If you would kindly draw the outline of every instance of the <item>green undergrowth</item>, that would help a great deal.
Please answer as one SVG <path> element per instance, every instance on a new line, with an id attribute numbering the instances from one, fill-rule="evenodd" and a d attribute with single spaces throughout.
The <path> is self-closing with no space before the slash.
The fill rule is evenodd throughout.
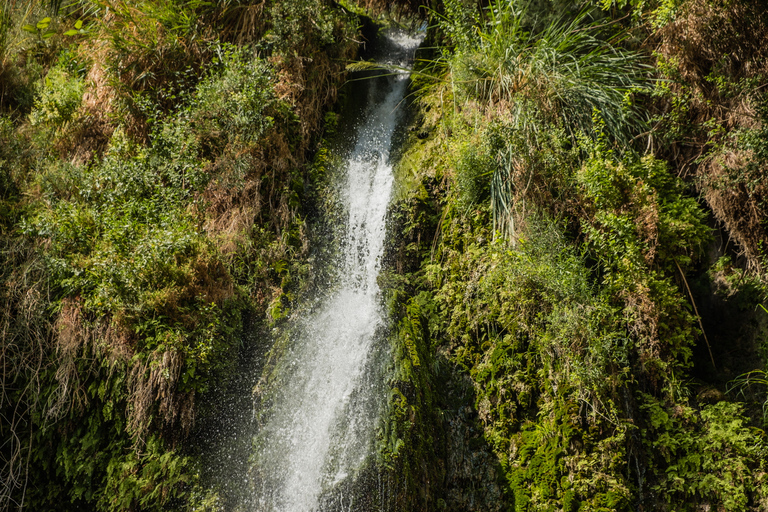
<path id="1" fill-rule="evenodd" d="M 344 60 L 355 55 L 356 19 L 343 9 L 310 0 L 263 5 L 194 2 L 88 3 L 0 3 L 0 230 L 3 321 L 0 394 L 2 427 L 0 507 L 48 510 L 213 510 L 227 505 L 201 454 L 216 444 L 217 425 L 238 412 L 227 410 L 233 392 L 248 398 L 252 384 L 238 375 L 244 360 L 271 348 L 266 328 L 280 324 L 309 282 L 309 241 L 306 220 L 314 178 L 309 164 L 343 76 Z"/>
<path id="2" fill-rule="evenodd" d="M 399 373 L 391 394 L 391 436 L 386 453 L 405 460 L 399 467 L 418 482 L 427 472 L 407 462 L 411 451 L 429 458 L 449 457 L 420 448 L 422 442 L 446 438 L 428 414 L 438 404 L 446 404 L 443 364 L 454 368 L 456 380 L 467 374 L 473 383 L 472 404 L 483 430 L 480 444 L 489 447 L 498 459 L 498 473 L 506 479 L 506 503 L 515 510 L 633 510 L 637 503 L 653 503 L 677 509 L 693 502 L 721 503 L 725 511 L 759 507 L 766 493 L 761 483 L 746 475 L 762 475 L 761 455 L 767 449 L 761 431 L 746 427 L 750 421 L 736 404 L 721 403 L 699 409 L 690 404 L 688 377 L 694 344 L 703 342 L 680 274 L 693 268 L 710 236 L 702 209 L 662 161 L 629 155 L 620 159 L 600 145 L 584 141 L 586 157 L 563 181 L 577 202 L 579 217 L 570 220 L 558 204 L 560 220 L 531 204 L 513 242 L 492 232 L 493 218 L 487 201 L 473 204 L 457 176 L 445 203 L 419 198 L 428 188 L 414 187 L 409 200 L 437 209 L 431 212 L 410 211 L 407 221 L 418 225 L 443 213 L 426 244 L 402 244 L 404 256 L 422 261 L 395 296 L 401 308 L 395 342 Z M 456 174 L 468 160 L 460 152 L 478 150 L 459 145 L 454 158 Z M 743 470 L 735 474 L 725 469 L 734 463 Z M 699 463 L 712 469 L 704 479 Z M 684 409 L 689 421 L 676 420 Z M 704 450 L 715 441 L 721 449 Z M 690 457 L 692 462 L 678 462 L 677 457 Z"/>
<path id="3" fill-rule="evenodd" d="M 723 338 L 708 338 L 701 328 L 702 300 L 695 286 L 707 264 L 713 237 L 710 215 L 694 184 L 682 179 L 674 161 L 631 142 L 644 135 L 651 72 L 629 42 L 618 51 L 623 36 L 601 32 L 584 12 L 569 19 L 588 35 L 579 45 L 569 46 L 576 35 L 526 24 L 526 15 L 535 20 L 536 4 L 494 3 L 482 14 L 453 2 L 438 27 L 455 46 L 418 74 L 414 119 L 398 170 L 399 194 L 393 209 L 393 257 L 402 277 L 386 279 L 397 326 L 393 339 L 397 368 L 392 386 L 389 438 L 383 452 L 411 485 L 431 488 L 421 499 L 439 510 L 486 510 L 481 498 L 469 508 L 451 493 L 450 466 L 469 451 L 479 458 L 490 451 L 495 458 L 483 462 L 482 496 L 494 495 L 497 509 L 521 511 L 697 510 L 704 506 L 730 511 L 763 509 L 766 498 L 764 458 L 767 447 L 759 410 L 743 395 L 729 394 L 720 380 L 721 392 L 702 394 L 700 376 L 722 373 Z M 449 415 L 469 403 L 474 414 L 466 423 L 481 428 L 469 447 L 452 444 Z M 545 57 L 561 51 L 605 68 L 607 75 L 594 79 L 588 69 L 544 67 Z M 633 69 L 623 99 L 602 95 L 600 88 L 613 87 L 605 56 Z M 472 30 L 455 28 L 470 26 L 484 45 L 511 39 L 521 50 L 505 55 L 474 50 Z M 673 18 L 677 5 L 656 5 L 656 29 Z M 555 78 L 575 88 L 574 94 L 547 95 L 544 91 Z M 591 112 L 589 120 L 573 116 L 572 105 Z M 428 439 L 446 450 L 424 451 L 422 440 Z M 758 275 L 738 284 L 760 290 Z M 413 464 L 410 453 L 430 461 L 425 468 Z M 761 294 L 739 296 L 754 308 Z M 613 7 L 642 12 L 642 6 L 625 3 Z M 515 79 L 516 68 L 531 74 Z M 456 391 L 470 381 L 469 393 Z"/>

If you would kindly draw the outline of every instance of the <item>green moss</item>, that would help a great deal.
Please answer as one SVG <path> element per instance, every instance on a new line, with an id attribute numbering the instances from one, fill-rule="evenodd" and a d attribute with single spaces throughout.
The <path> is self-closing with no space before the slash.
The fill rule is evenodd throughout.
<path id="1" fill-rule="evenodd" d="M 411 130 L 415 134 L 406 147 L 398 179 L 402 182 L 394 219 L 412 233 L 438 218 L 428 251 L 406 241 L 398 242 L 397 263 L 409 270 L 402 279 L 386 278 L 396 289 L 389 301 L 399 322 L 395 358 L 401 375 L 415 383 L 427 360 L 421 352 L 414 353 L 421 332 L 432 359 L 471 379 L 473 404 L 483 431 L 477 446 L 487 445 L 497 457 L 507 490 L 507 504 L 515 510 L 632 510 L 640 502 L 650 507 L 648 481 L 664 481 L 670 463 L 645 468 L 643 460 L 656 449 L 639 446 L 646 410 L 639 410 L 634 397 L 641 388 L 684 408 L 687 389 L 681 378 L 690 367 L 692 350 L 698 333 L 682 277 L 693 270 L 710 240 L 705 211 L 664 161 L 611 145 L 600 131 L 600 114 L 592 118 L 597 131 L 570 139 L 556 121 L 538 121 L 535 137 L 502 116 L 487 112 L 484 119 L 469 100 L 440 118 L 428 113 L 439 103 L 440 85 L 423 89 Z M 431 394 L 414 401 L 406 392 L 393 401 L 391 421 L 404 421 L 403 400 L 427 418 L 430 406 L 446 399 L 439 386 Z M 401 458 L 429 457 L 416 439 L 397 435 Z M 752 507 L 762 492 L 755 488 L 744 493 Z M 712 503 L 726 503 L 711 486 L 706 493 Z M 757 468 L 757 461 L 742 453 L 740 460 L 748 467 Z M 430 205 L 434 212 L 424 217 L 415 204 Z M 443 180 L 438 190 L 430 187 L 435 176 Z M 420 314 L 414 319 L 416 297 L 420 299 Z M 497 178 L 507 185 L 503 191 L 495 187 Z M 426 374 L 435 380 L 439 370 Z M 497 221 L 503 209 L 506 221 Z M 709 414 L 692 412 L 699 419 Z"/>

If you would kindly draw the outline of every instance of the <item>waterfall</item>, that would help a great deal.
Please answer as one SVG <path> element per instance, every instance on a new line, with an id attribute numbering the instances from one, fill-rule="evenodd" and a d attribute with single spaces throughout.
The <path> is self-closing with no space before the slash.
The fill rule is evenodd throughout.
<path id="1" fill-rule="evenodd" d="M 374 454 L 375 429 L 385 392 L 381 368 L 386 342 L 380 335 L 385 323 L 377 280 L 384 248 L 386 214 L 394 178 L 389 153 L 407 85 L 407 73 L 403 72 L 422 38 L 401 33 L 391 33 L 386 36 L 386 55 L 379 63 L 392 68 L 393 74 L 372 80 L 366 115 L 356 132 L 354 144 L 346 159 L 344 184 L 340 195 L 347 214 L 342 236 L 341 256 L 337 264 L 337 278 L 312 312 L 292 325 L 293 336 L 280 361 L 278 382 L 267 405 L 268 411 L 256 438 L 256 488 L 252 503 L 255 510 L 270 512 L 309 512 L 337 510 L 360 510 L 355 497 L 344 492 Z"/>

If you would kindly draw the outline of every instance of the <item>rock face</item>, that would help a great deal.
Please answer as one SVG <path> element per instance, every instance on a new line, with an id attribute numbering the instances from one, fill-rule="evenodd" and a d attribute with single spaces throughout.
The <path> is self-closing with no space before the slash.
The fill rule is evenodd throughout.
<path id="1" fill-rule="evenodd" d="M 445 419 L 445 429 L 448 440 L 448 456 L 446 462 L 445 485 L 446 491 L 445 498 L 439 498 L 437 502 L 438 510 L 442 508 L 451 511 L 489 511 L 493 512 L 505 510 L 507 506 L 499 480 L 500 476 L 497 458 L 483 441 L 482 432 L 479 427 L 476 413 L 472 407 L 464 406 Z"/>

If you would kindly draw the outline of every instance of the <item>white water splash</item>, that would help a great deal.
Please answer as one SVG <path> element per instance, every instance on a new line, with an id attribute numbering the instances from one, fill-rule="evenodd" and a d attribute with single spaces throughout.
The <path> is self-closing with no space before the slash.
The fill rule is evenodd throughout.
<path id="1" fill-rule="evenodd" d="M 255 510 L 270 512 L 314 512 L 328 510 L 356 510 L 354 496 L 345 496 L 339 485 L 354 477 L 373 453 L 373 444 L 382 388 L 375 355 L 382 341 L 376 335 L 385 324 L 377 281 L 384 249 L 386 211 L 390 201 L 393 179 L 390 150 L 408 79 L 407 73 L 396 72 L 387 79 L 378 78 L 371 94 L 368 115 L 358 131 L 355 145 L 348 158 L 343 200 L 348 212 L 337 289 L 307 318 L 296 327 L 298 333 L 283 360 L 283 375 L 268 419 L 257 437 L 258 487 L 254 502 Z M 397 69 L 406 67 L 422 37 L 391 33 L 387 38 L 388 55 L 383 63 Z"/>

